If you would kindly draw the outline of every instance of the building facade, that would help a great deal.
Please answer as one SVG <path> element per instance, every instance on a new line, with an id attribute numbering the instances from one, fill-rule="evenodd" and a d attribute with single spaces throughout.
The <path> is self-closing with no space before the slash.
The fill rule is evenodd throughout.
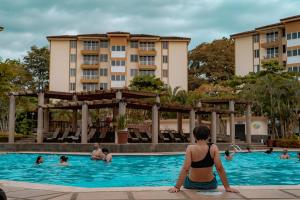
<path id="1" fill-rule="evenodd" d="M 152 35 L 138 34 L 132 34 L 125 32 L 110 32 L 106 34 L 67 35 L 53 36 L 46 37 L 50 43 L 50 54 L 49 89 L 53 91 L 74 92 L 99 90 L 104 89 L 129 87 L 131 79 L 138 75 L 153 75 L 160 78 L 165 84 L 172 87 L 180 86 L 182 89 L 187 90 L 188 82 L 187 78 L 188 62 L 187 57 L 190 38 L 178 37 L 165 37 Z"/>
<path id="2" fill-rule="evenodd" d="M 281 19 L 279 23 L 277 23 L 256 28 L 253 30 L 232 35 L 231 36 L 235 41 L 235 74 L 241 76 L 246 75 L 251 72 L 257 72 L 261 70 L 262 63 L 272 60 L 276 60 L 289 71 L 300 72 L 300 15 Z"/>

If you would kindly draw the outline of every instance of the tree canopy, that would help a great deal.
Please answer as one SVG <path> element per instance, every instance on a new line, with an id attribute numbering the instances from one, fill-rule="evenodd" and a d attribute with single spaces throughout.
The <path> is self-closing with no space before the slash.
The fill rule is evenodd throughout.
<path id="1" fill-rule="evenodd" d="M 188 56 L 189 60 L 189 71 L 188 75 L 189 85 L 189 89 L 192 90 L 196 89 L 204 83 L 217 83 L 221 81 L 228 80 L 234 75 L 234 39 L 223 38 L 221 39 L 215 40 L 210 43 L 203 43 L 199 45 L 194 49 L 190 51 Z"/>
<path id="2" fill-rule="evenodd" d="M 131 82 L 129 86 L 130 88 L 131 89 L 139 91 L 146 91 L 161 92 L 165 90 L 164 83 L 159 79 L 161 78 L 157 78 L 154 76 L 144 75 L 142 76 L 138 76 L 134 77 L 134 78 Z"/>

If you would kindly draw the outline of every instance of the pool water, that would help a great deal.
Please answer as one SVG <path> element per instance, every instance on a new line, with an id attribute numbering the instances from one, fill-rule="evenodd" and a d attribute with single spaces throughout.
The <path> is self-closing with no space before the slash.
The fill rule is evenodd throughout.
<path id="1" fill-rule="evenodd" d="M 36 183 L 42 183 L 69 186 L 74 186 L 90 188 L 103 187 L 125 187 L 148 186 L 171 186 L 175 184 L 177 178 L 184 159 L 184 155 L 142 156 L 113 156 L 113 163 L 106 163 L 102 161 L 96 161 L 90 160 L 89 156 L 82 156 L 74 155 L 68 156 L 69 160 L 70 166 L 64 167 L 58 165 L 59 155 L 39 154 L 0 154 L 0 179 L 5 180 L 22 181 Z M 279 153 L 274 153 L 270 155 L 262 153 L 256 152 L 254 153 L 237 153 L 234 157 L 234 161 L 226 161 L 222 158 L 227 175 L 231 185 L 296 185 L 300 184 L 300 162 L 296 157 L 296 152 L 290 153 L 292 159 L 288 160 L 279 160 Z M 44 163 L 39 166 L 34 164 L 35 160 L 38 155 L 44 156 Z M 221 184 L 219 177 L 217 177 L 219 184 Z"/>

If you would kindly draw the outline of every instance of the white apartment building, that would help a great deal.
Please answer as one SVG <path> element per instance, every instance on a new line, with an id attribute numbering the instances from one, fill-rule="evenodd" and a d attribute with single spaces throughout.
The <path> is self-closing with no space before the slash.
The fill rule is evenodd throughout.
<path id="1" fill-rule="evenodd" d="M 280 64 L 284 66 L 288 71 L 300 72 L 300 15 L 296 15 L 298 16 L 294 16 L 281 19 L 279 23 L 277 23 L 256 28 L 253 30 L 235 34 L 230 36 L 235 39 L 235 74 L 242 76 L 246 75 L 251 72 L 257 72 L 261 70 L 262 63 L 271 60 L 278 60 Z"/>
<path id="2" fill-rule="evenodd" d="M 138 75 L 153 75 L 160 78 L 165 84 L 172 87 L 180 86 L 182 89 L 187 90 L 188 84 L 187 76 L 188 64 L 188 46 L 190 38 L 167 36 L 162 36 L 139 34 L 132 34 L 125 32 L 110 32 L 105 34 L 64 35 L 54 36 L 48 36 L 47 38 L 50 43 L 50 52 L 49 89 L 53 91 L 72 92 L 89 91 L 114 88 L 119 88 L 128 87 L 132 79 Z"/>

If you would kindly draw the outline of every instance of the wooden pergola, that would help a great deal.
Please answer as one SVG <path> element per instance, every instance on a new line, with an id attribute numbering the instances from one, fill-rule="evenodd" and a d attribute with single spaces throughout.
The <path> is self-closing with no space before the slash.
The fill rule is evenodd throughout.
<path id="1" fill-rule="evenodd" d="M 250 126 L 251 118 L 251 106 L 250 102 L 245 102 L 234 100 L 200 100 L 195 107 L 189 106 L 160 103 L 160 94 L 158 94 L 148 92 L 134 91 L 126 89 L 111 89 L 98 91 L 73 93 L 53 91 L 31 92 L 33 91 L 10 93 L 9 122 L 9 143 L 14 143 L 15 125 L 15 98 L 18 96 L 30 96 L 38 98 L 38 109 L 37 132 L 37 143 L 43 143 L 43 135 L 45 132 L 49 132 L 49 109 L 62 109 L 73 110 L 72 126 L 75 131 L 77 127 L 77 112 L 81 110 L 81 143 L 87 143 L 88 125 L 88 115 L 89 109 L 112 108 L 114 117 L 126 114 L 126 109 L 139 109 L 151 111 L 152 115 L 152 143 L 157 144 L 158 142 L 159 126 L 159 112 L 177 112 L 178 130 L 181 130 L 182 124 L 182 114 L 189 114 L 189 121 L 191 142 L 195 142 L 192 131 L 196 125 L 196 116 L 202 114 L 207 114 L 211 115 L 211 134 L 212 142 L 216 144 L 217 138 L 217 129 L 218 123 L 217 119 L 218 115 L 223 114 L 230 115 L 231 123 L 231 138 L 234 138 L 234 132 L 232 128 L 232 123 L 234 126 L 234 116 L 235 112 L 234 108 L 234 104 L 243 103 L 247 105 L 247 114 L 249 121 L 247 119 L 247 142 L 251 144 L 251 130 Z M 229 103 L 229 109 L 220 109 L 215 106 L 213 107 L 204 107 L 203 104 L 211 104 L 216 105 L 221 104 Z M 55 99 L 64 100 L 64 101 L 51 104 L 49 103 L 49 99 Z M 231 143 L 235 143 L 234 139 L 232 139 Z M 146 101 L 141 99 L 150 99 Z"/>

